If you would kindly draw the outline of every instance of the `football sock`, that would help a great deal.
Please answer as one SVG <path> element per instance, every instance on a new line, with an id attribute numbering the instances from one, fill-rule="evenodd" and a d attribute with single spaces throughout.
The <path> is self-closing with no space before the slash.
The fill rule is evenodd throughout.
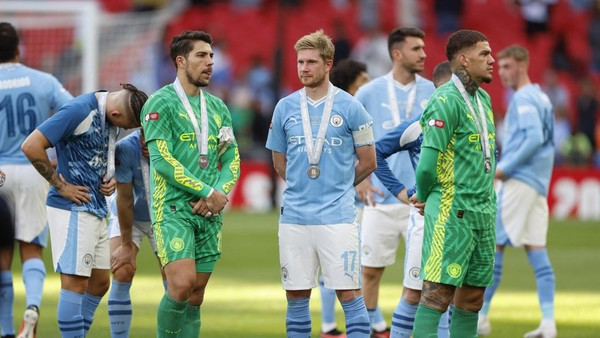
<path id="1" fill-rule="evenodd" d="M 132 319 L 132 307 L 130 295 L 130 291 L 131 283 L 125 283 L 119 282 L 113 279 L 108 298 L 108 312 L 111 336 L 113 338 L 128 338 Z"/>
<path id="2" fill-rule="evenodd" d="M 327 332 L 337 327 L 335 319 L 335 309 L 336 295 L 335 290 L 329 289 L 324 286 L 323 278 L 324 277 L 320 276 L 319 281 L 319 288 L 321 297 L 322 313 L 321 311 L 322 321 L 322 332 Z"/>
<path id="3" fill-rule="evenodd" d="M 185 321 L 182 326 L 181 332 L 179 333 L 179 337 L 199 337 L 201 324 L 200 307 L 199 305 L 194 305 L 188 304 L 185 314 Z"/>
<path id="4" fill-rule="evenodd" d="M 363 296 L 361 295 L 352 300 L 345 302 L 341 302 L 341 304 L 345 314 L 346 326 L 346 334 L 348 338 L 368 337 L 371 331 L 368 311 L 365 306 Z"/>
<path id="5" fill-rule="evenodd" d="M 419 304 L 415 317 L 415 322 L 413 334 L 413 338 L 427 338 L 436 337 L 437 333 L 437 329 L 441 318 L 442 312 L 436 309 L 427 306 L 422 304 Z M 464 337 L 459 335 L 455 337 Z"/>
<path id="6" fill-rule="evenodd" d="M 102 298 L 103 297 L 97 296 L 92 295 L 85 292 L 82 299 L 82 304 L 81 313 L 83 317 L 85 334 L 89 331 L 93 321 L 94 314 Z"/>
<path id="7" fill-rule="evenodd" d="M 438 327 L 438 338 L 448 338 L 450 337 L 449 332 L 450 323 L 449 322 L 449 311 L 447 311 L 442 314 Z"/>
<path id="8" fill-rule="evenodd" d="M 309 298 L 295 299 L 291 299 L 287 298 L 286 325 L 287 338 L 306 338 L 310 337 L 312 328 L 311 327 L 311 319 L 309 309 Z"/>
<path id="9" fill-rule="evenodd" d="M 372 320 L 371 319 L 371 315 L 369 315 L 371 326 L 374 330 L 378 331 L 382 331 L 387 329 L 387 323 L 384 318 L 382 314 L 381 309 L 379 305 L 377 305 L 377 306 L 374 310 Z"/>
<path id="10" fill-rule="evenodd" d="M 185 315 L 189 300 L 181 301 L 176 301 L 167 293 L 165 293 L 162 298 L 157 311 L 157 338 L 176 338 L 181 330 L 183 322 L 185 321 Z"/>
<path id="11" fill-rule="evenodd" d="M 83 294 L 81 294 L 63 289 L 61 289 L 60 292 L 57 313 L 58 323 L 59 329 L 63 338 L 84 338 L 84 328 L 83 317 L 81 313 L 82 309 L 82 304 Z"/>
<path id="12" fill-rule="evenodd" d="M 418 306 L 417 304 L 414 305 L 407 302 L 402 297 L 396 307 L 392 316 L 392 322 L 390 332 L 390 338 L 410 338 L 413 331 L 415 316 Z"/>
<path id="13" fill-rule="evenodd" d="M 0 271 L 0 299 L 3 301 L 0 301 L 0 321 L 1 335 L 14 335 L 13 313 L 14 295 L 13 283 L 12 274 L 10 270 L 6 271 Z"/>
<path id="14" fill-rule="evenodd" d="M 478 313 L 458 308 L 455 308 L 454 311 L 452 321 L 450 328 L 450 337 L 473 338 L 478 338 L 477 329 Z"/>
<path id="15" fill-rule="evenodd" d="M 555 283 L 555 275 L 548 256 L 546 249 L 529 250 L 527 254 L 528 255 L 529 261 L 535 272 L 538 296 L 543 319 L 554 319 L 554 305 Z"/>
<path id="16" fill-rule="evenodd" d="M 455 307 L 453 303 L 451 303 L 448 308 L 448 326 L 451 325 L 452 317 Z"/>
<path id="17" fill-rule="evenodd" d="M 495 256 L 495 261 L 493 273 L 493 285 L 486 287 L 484 294 L 484 302 L 480 311 L 478 312 L 482 315 L 488 315 L 490 309 L 491 301 L 500 283 L 501 279 L 503 264 L 503 255 L 504 251 L 496 251 Z"/>
<path id="18" fill-rule="evenodd" d="M 40 308 L 43 291 L 43 286 L 46 273 L 44 262 L 38 258 L 27 259 L 23 264 L 22 278 L 25 286 L 26 294 L 26 306 L 34 305 Z"/>

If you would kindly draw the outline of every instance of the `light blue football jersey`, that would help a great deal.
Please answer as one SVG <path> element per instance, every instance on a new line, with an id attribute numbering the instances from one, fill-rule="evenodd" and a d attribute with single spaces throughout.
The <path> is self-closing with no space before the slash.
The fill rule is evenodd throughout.
<path id="1" fill-rule="evenodd" d="M 71 184 L 87 187 L 90 191 L 91 203 L 84 203 L 80 206 L 62 197 L 54 187 L 50 188 L 47 200 L 47 205 L 53 207 L 66 210 L 73 210 L 87 212 L 100 217 L 106 217 L 107 209 L 105 198 L 100 189 L 107 167 L 108 139 L 110 125 L 107 120 L 103 131 L 101 121 L 101 116 L 98 110 L 98 102 L 94 93 L 88 93 L 77 97 L 61 107 L 54 115 L 41 124 L 38 128 L 56 149 L 58 165 L 57 172 L 63 176 L 65 180 Z"/>
<path id="2" fill-rule="evenodd" d="M 396 127 L 392 114 L 387 87 L 387 75 L 383 75 L 360 87 L 356 94 L 356 98 L 358 99 L 373 118 L 373 128 L 375 140 L 379 139 Z M 400 115 L 400 123 L 407 120 L 414 120 L 420 118 L 435 88 L 432 82 L 416 74 L 416 81 L 407 85 L 403 85 L 394 80 L 398 108 Z M 407 152 L 400 152 L 387 158 L 388 165 L 393 174 L 407 187 L 412 187 L 416 184 L 414 170 L 412 167 L 410 157 Z M 374 194 L 375 203 L 384 204 L 399 203 L 399 200 L 393 195 L 388 190 L 375 175 L 371 175 L 371 180 L 374 186 L 384 193 L 384 197 Z M 411 113 L 407 116 L 407 107 L 409 99 L 409 94 L 415 85 L 417 86 L 414 104 Z"/>
<path id="3" fill-rule="evenodd" d="M 51 112 L 55 111 L 72 98 L 71 94 L 67 92 L 55 77 L 50 74 L 30 68 L 18 63 L 0 63 L 0 164 L 29 164 L 29 161 L 19 148 L 28 135 L 50 116 Z"/>
<path id="4" fill-rule="evenodd" d="M 508 176 L 519 180 L 529 185 L 542 195 L 547 196 L 555 156 L 553 139 L 554 129 L 554 117 L 552 105 L 548 97 L 537 84 L 529 84 L 521 88 L 514 93 L 509 105 L 505 118 L 504 143 L 498 167 Z"/>
<path id="5" fill-rule="evenodd" d="M 145 161 L 149 164 L 149 160 L 141 155 L 140 131 L 138 129 L 116 143 L 115 158 L 116 168 L 115 172 L 118 183 L 133 183 L 134 209 L 134 220 L 142 222 L 150 222 L 150 218 L 146 196 L 145 187 L 141 165 L 141 160 Z M 111 214 L 117 215 L 116 198 L 111 200 Z M 118 190 L 115 192 L 118 194 Z"/>
<path id="6" fill-rule="evenodd" d="M 326 138 L 319 164 L 320 174 L 316 179 L 310 178 L 307 173 L 309 163 L 306 151 L 300 106 L 300 91 L 297 91 L 282 99 L 276 105 L 266 145 L 269 150 L 286 154 L 286 183 L 281 210 L 280 223 L 312 225 L 350 223 L 355 220 L 356 214 L 354 203 L 355 191 L 353 186 L 355 175 L 355 147 L 374 143 L 356 144 L 352 133 L 372 126 L 372 118 L 355 98 L 346 92 L 334 87 L 335 93 L 333 107 L 325 138 Z M 317 134 L 326 99 L 325 97 L 317 101 L 308 100 L 308 110 L 314 139 Z"/>

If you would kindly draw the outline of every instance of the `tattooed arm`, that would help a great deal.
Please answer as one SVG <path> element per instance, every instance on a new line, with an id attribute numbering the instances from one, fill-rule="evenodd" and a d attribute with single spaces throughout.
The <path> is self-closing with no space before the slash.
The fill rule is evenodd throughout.
<path id="1" fill-rule="evenodd" d="M 90 202 L 89 189 L 82 186 L 75 186 L 66 182 L 62 176 L 54 169 L 45 150 L 52 146 L 47 138 L 37 129 L 32 132 L 22 144 L 21 149 L 41 176 L 45 178 L 63 197 L 79 205 Z"/>

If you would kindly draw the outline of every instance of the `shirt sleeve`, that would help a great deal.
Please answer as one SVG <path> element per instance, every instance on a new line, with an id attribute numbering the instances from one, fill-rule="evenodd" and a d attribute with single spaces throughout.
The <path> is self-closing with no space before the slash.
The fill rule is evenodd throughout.
<path id="1" fill-rule="evenodd" d="M 86 118 L 93 118 L 90 111 L 85 112 L 86 108 L 72 102 L 70 102 L 60 108 L 55 114 L 45 121 L 37 128 L 48 140 L 53 146 L 55 146 L 62 141 L 69 137 Z"/>
<path id="2" fill-rule="evenodd" d="M 350 126 L 354 141 L 354 146 L 357 147 L 374 144 L 375 142 L 373 135 L 373 118 L 357 100 L 354 98 L 349 108 L 352 112 L 349 118 Z"/>
<path id="3" fill-rule="evenodd" d="M 52 91 L 53 95 L 52 101 L 52 109 L 56 110 L 58 109 L 68 102 L 74 98 L 62 85 L 55 77 L 52 77 L 52 81 L 51 81 L 53 89 Z"/>
<path id="4" fill-rule="evenodd" d="M 287 145 L 285 131 L 282 119 L 285 102 L 283 101 L 279 101 L 275 108 L 269 130 L 266 144 L 266 148 L 277 152 L 286 153 Z"/>
<path id="5" fill-rule="evenodd" d="M 117 142 L 115 150 L 116 168 L 115 172 L 118 183 L 131 183 L 133 180 L 133 163 L 135 156 L 132 152 L 125 139 L 124 139 L 119 142 Z"/>
<path id="6" fill-rule="evenodd" d="M 458 124 L 458 115 L 461 107 L 457 97 L 451 96 L 446 93 L 439 93 L 435 92 L 429 102 L 421 118 L 421 126 L 423 130 L 423 147 L 429 147 L 437 150 L 441 152 L 445 151 L 457 128 Z"/>
<path id="7" fill-rule="evenodd" d="M 240 175 L 240 157 L 237 142 L 234 141 L 220 157 L 219 160 L 221 169 L 219 178 L 216 184 L 214 185 L 215 189 L 219 190 L 227 194 L 232 190 Z M 231 115 L 224 103 L 222 108 L 223 116 L 223 127 L 228 127 L 233 129 Z"/>

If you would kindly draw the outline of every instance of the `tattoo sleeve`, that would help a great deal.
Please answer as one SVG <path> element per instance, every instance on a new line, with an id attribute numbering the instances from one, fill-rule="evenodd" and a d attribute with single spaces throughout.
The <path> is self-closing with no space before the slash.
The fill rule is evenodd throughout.
<path id="1" fill-rule="evenodd" d="M 57 189 L 60 190 L 65 184 L 62 179 L 60 179 L 59 175 L 53 168 L 49 160 L 47 159 L 36 159 L 31 161 L 32 164 L 41 175 L 43 177 L 53 186 Z"/>

